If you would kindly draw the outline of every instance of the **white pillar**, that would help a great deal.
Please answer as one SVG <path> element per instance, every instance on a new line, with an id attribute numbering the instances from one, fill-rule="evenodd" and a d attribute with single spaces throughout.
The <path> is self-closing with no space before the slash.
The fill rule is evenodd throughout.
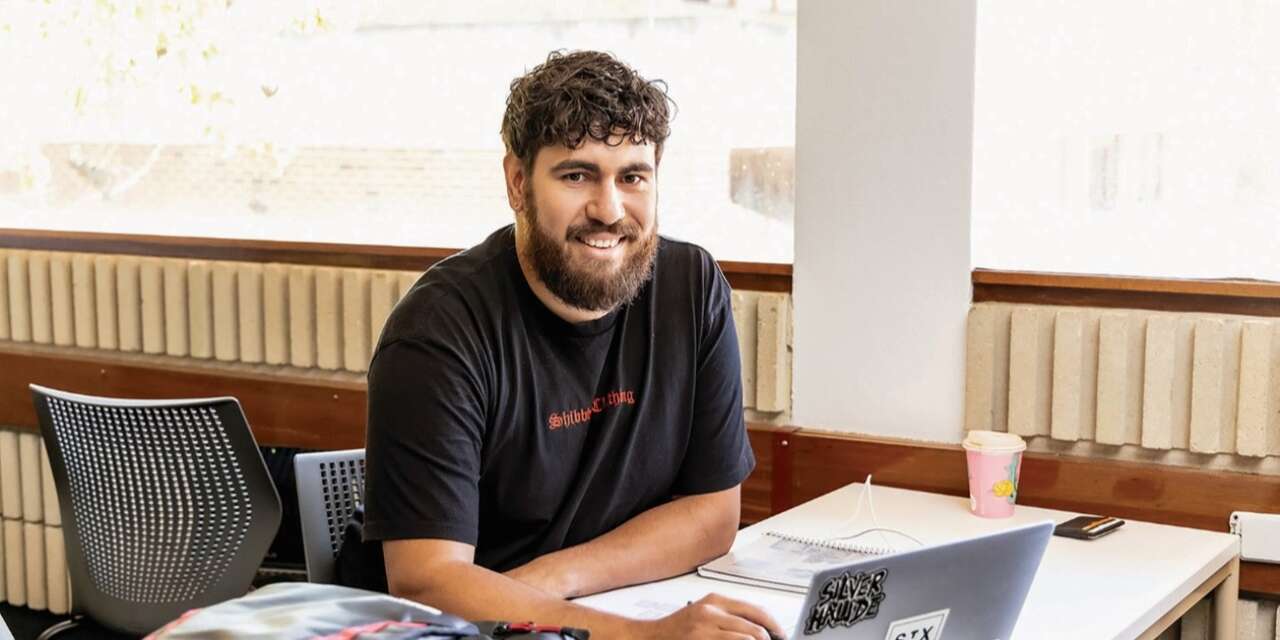
<path id="1" fill-rule="evenodd" d="M 970 231 L 976 12 L 976 0 L 937 2 L 893 0 L 808 0 L 799 4 L 797 47 L 797 202 L 794 280 L 795 373 L 794 420 L 797 425 L 896 437 L 955 442 L 962 438 L 964 325 L 970 298 Z"/>

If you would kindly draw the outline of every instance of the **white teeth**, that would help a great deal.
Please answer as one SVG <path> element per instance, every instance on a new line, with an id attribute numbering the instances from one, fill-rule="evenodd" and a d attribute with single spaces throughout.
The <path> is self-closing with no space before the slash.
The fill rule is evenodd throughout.
<path id="1" fill-rule="evenodd" d="M 619 239 L 607 240 L 597 240 L 585 238 L 580 239 L 586 244 L 592 247 L 600 249 L 607 249 L 615 247 L 619 243 Z"/>

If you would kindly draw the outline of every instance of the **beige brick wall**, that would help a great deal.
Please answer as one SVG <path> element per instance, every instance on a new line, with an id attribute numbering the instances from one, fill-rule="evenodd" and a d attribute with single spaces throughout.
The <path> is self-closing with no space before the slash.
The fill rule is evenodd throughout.
<path id="1" fill-rule="evenodd" d="M 0 339 L 207 360 L 364 372 L 387 314 L 420 274 L 416 272 L 292 265 L 17 250 L 0 250 L 0 298 L 9 312 L 0 316 Z M 791 300 L 789 294 L 735 290 L 733 304 L 743 362 L 744 406 L 753 420 L 783 422 L 789 419 L 791 396 Z"/>
<path id="2" fill-rule="evenodd" d="M 1241 640 L 1280 640 L 1280 629 L 1277 625 L 1277 603 L 1273 601 L 1240 599 L 1236 612 L 1237 628 L 1236 639 Z M 1213 613 L 1210 599 L 1206 599 L 1194 606 L 1181 620 L 1160 636 L 1157 640 L 1210 640 L 1213 636 Z"/>
<path id="3" fill-rule="evenodd" d="M 1254 472 L 1280 472 L 1280 319 L 1213 314 L 981 303 L 972 306 L 968 320 L 965 429 L 997 429 L 1032 437 L 1042 449 L 1134 457 L 1134 449 L 1158 454 L 1161 462 L 1246 468 Z"/>
<path id="4" fill-rule="evenodd" d="M 3 533 L 0 537 L 0 601 L 58 614 L 66 614 L 72 605 L 59 506 L 47 455 L 38 434 L 0 429 L 0 505 L 2 512 Z"/>

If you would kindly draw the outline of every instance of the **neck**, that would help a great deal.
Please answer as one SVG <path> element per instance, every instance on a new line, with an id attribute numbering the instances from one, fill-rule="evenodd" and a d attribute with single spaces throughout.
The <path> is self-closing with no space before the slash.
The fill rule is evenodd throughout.
<path id="1" fill-rule="evenodd" d="M 596 320 L 605 316 L 612 310 L 596 311 L 582 309 L 568 304 L 549 290 L 543 282 L 539 279 L 522 251 L 516 251 L 522 273 L 530 288 L 541 303 L 557 316 L 566 321 L 574 324 Z"/>

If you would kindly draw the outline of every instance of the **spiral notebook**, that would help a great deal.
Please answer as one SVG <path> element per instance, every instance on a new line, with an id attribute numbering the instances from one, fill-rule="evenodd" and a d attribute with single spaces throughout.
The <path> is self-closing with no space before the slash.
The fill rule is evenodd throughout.
<path id="1" fill-rule="evenodd" d="M 752 543 L 731 552 L 698 568 L 698 574 L 702 577 L 763 587 L 803 594 L 807 592 L 813 575 L 827 569 L 843 566 L 870 556 L 896 553 L 897 549 L 859 543 L 803 537 L 774 531 L 769 531 Z"/>

